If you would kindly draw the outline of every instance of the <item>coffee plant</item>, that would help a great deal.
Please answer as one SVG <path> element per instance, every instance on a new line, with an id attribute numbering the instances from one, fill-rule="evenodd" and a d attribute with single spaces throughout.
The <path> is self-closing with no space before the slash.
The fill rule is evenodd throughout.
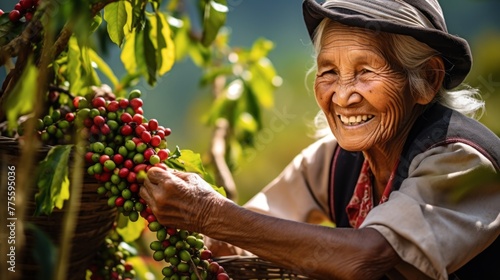
<path id="1" fill-rule="evenodd" d="M 164 227 L 157 222 L 155 216 L 137 193 L 150 167 L 156 166 L 200 173 L 219 192 L 226 192 L 229 198 L 236 200 L 231 174 L 247 148 L 252 146 L 257 133 L 262 127 L 261 109 L 272 106 L 273 100 L 272 93 L 279 83 L 275 70 L 266 56 L 273 47 L 272 42 L 259 38 L 249 49 L 229 46 L 229 29 L 224 28 L 226 15 L 230 11 L 225 0 L 89 0 L 73 1 L 51 0 L 20 0 L 14 6 L 0 8 L 0 66 L 4 66 L 7 74 L 0 88 L 0 135 L 19 140 L 27 147 L 22 158 L 26 170 L 37 168 L 37 176 L 19 176 L 19 185 L 31 184 L 30 180 L 37 182 L 35 215 L 50 215 L 54 208 L 61 208 L 69 198 L 69 180 L 83 165 L 86 174 L 99 182 L 98 194 L 107 198 L 109 206 L 114 208 L 133 225 L 140 219 L 145 219 L 149 230 L 157 236 L 150 246 L 152 258 L 166 263 L 162 272 L 166 279 L 228 279 L 224 269 L 214 261 L 210 252 L 203 243 L 203 236 L 198 233 Z M 166 139 L 172 132 L 153 118 L 144 118 L 143 101 L 138 90 L 130 90 L 142 81 L 154 88 L 158 78 L 172 70 L 173 65 L 188 56 L 204 72 L 201 82 L 202 86 L 212 89 L 214 103 L 205 116 L 205 123 L 221 133 L 214 133 L 212 143 L 222 144 L 226 149 L 212 149 L 206 162 L 202 162 L 200 156 L 190 150 L 168 149 Z M 126 74 L 119 79 L 100 53 L 111 45 L 117 47 Z M 38 147 L 40 142 L 51 149 L 40 163 L 32 160 L 33 147 Z M 65 263 L 56 267 L 58 276 L 65 273 Z M 60 252 L 68 252 L 70 247 L 62 243 Z M 75 163 L 76 168 L 70 169 L 70 163 Z M 123 226 L 119 225 L 115 231 L 120 232 Z M 70 229 L 66 229 L 64 233 L 70 236 Z"/>
<path id="2" fill-rule="evenodd" d="M 161 273 L 168 279 L 182 279 L 187 276 L 191 279 L 224 279 L 227 275 L 222 267 L 212 260 L 211 252 L 205 247 L 202 234 L 179 229 L 169 228 L 159 224 L 151 210 L 139 195 L 139 191 L 148 170 L 154 166 L 166 169 L 177 156 L 179 152 L 172 154 L 168 148 L 166 139 L 172 131 L 160 125 L 156 119 L 146 119 L 143 115 L 141 92 L 133 89 L 126 98 L 107 99 L 102 96 L 74 97 L 71 103 L 54 110 L 36 121 L 37 134 L 45 145 L 58 145 L 75 143 L 77 137 L 88 142 L 84 156 L 88 175 L 93 176 L 99 183 L 98 194 L 108 197 L 108 206 L 117 208 L 118 212 L 127 217 L 132 222 L 137 222 L 140 216 L 147 220 L 149 230 L 156 233 L 157 239 L 150 244 L 153 260 L 167 262 Z M 110 279 L 119 279 L 119 272 L 112 269 Z"/>

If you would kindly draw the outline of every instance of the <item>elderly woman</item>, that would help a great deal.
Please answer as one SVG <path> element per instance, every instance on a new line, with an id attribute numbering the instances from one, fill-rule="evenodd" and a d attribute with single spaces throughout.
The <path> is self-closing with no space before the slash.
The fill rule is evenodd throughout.
<path id="1" fill-rule="evenodd" d="M 331 0 L 321 5 L 312 0 L 303 2 L 305 22 L 316 50 L 317 64 L 314 88 L 316 100 L 331 132 L 300 153 L 273 182 L 242 207 L 212 191 L 210 186 L 195 174 L 151 168 L 141 194 L 162 224 L 204 233 L 212 238 L 230 243 L 268 260 L 317 279 L 377 279 L 382 277 L 420 279 L 485 279 L 492 276 L 500 277 L 500 187 L 467 185 L 469 192 L 457 200 L 455 193 L 473 174 L 493 174 L 500 169 L 500 140 L 495 134 L 470 117 L 482 109 L 483 103 L 474 98 L 476 91 L 468 89 L 451 91 L 461 84 L 471 67 L 471 56 L 467 42 L 448 33 L 440 7 L 436 0 L 389 1 L 385 0 Z M 336 224 L 335 228 L 306 223 L 309 213 L 318 211 L 328 215 Z"/>

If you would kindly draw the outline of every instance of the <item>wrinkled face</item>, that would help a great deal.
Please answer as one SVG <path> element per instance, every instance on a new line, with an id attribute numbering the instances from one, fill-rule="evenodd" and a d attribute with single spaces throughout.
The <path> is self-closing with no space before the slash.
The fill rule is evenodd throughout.
<path id="1" fill-rule="evenodd" d="M 317 60 L 318 67 L 315 82 L 315 94 L 317 102 L 326 116 L 330 127 L 340 146 L 347 150 L 354 151 L 364 151 L 374 148 L 391 145 L 396 141 L 403 141 L 406 136 L 400 137 L 402 131 L 410 125 L 410 121 L 414 120 L 413 113 L 416 102 L 407 89 L 407 84 L 404 74 L 391 67 L 388 62 L 382 55 L 381 49 L 382 45 L 377 39 L 376 35 L 363 30 L 330 23 L 325 29 L 322 39 L 321 47 Z"/>

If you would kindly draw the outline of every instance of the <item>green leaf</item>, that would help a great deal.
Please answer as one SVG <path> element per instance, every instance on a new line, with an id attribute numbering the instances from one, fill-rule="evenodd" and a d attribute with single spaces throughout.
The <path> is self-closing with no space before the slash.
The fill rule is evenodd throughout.
<path id="1" fill-rule="evenodd" d="M 239 114 L 238 118 L 235 124 L 235 132 L 236 134 L 241 131 L 241 133 L 248 132 L 252 134 L 256 134 L 258 130 L 259 127 L 257 122 L 255 119 L 254 115 L 251 114 L 247 112 L 241 112 L 243 113 Z"/>
<path id="2" fill-rule="evenodd" d="M 97 14 L 97 15 L 93 17 L 89 30 L 91 34 L 92 33 L 96 31 L 102 23 L 102 18 L 101 14 Z"/>
<path id="3" fill-rule="evenodd" d="M 132 75 L 138 73 L 146 77 L 149 84 L 154 86 L 158 75 L 162 75 L 171 69 L 175 61 L 175 50 L 173 41 L 171 37 L 171 31 L 164 15 L 158 12 L 156 13 L 147 13 L 145 19 L 143 29 L 136 29 L 126 37 L 122 52 L 120 57 L 128 73 Z"/>
<path id="4" fill-rule="evenodd" d="M 68 61 L 67 66 L 68 80 L 70 84 L 70 92 L 76 93 L 80 91 L 84 86 L 84 80 L 82 77 L 82 71 L 81 52 L 76 37 L 72 36 L 68 43 L 68 55 L 67 53 Z"/>
<path id="5" fill-rule="evenodd" d="M 13 25 L 9 18 L 8 13 L 3 13 L 5 14 L 0 15 L 0 31 L 4 32 L 4 28 L 6 28 L 2 25 L 9 23 L 11 24 L 9 25 Z M 9 29 L 7 27 L 7 29 L 5 31 Z M 2 34 L 1 32 L 0 34 Z"/>
<path id="6" fill-rule="evenodd" d="M 258 38 L 253 44 L 249 54 L 249 60 L 252 61 L 257 61 L 267 56 L 270 51 L 274 48 L 274 43 L 271 41 L 262 38 Z"/>
<path id="7" fill-rule="evenodd" d="M 190 45 L 189 50 L 189 54 L 193 62 L 199 67 L 206 67 L 210 60 L 210 49 L 204 46 L 200 43 L 196 41 L 193 41 Z"/>
<path id="8" fill-rule="evenodd" d="M 40 162 L 37 171 L 36 179 L 38 188 L 38 192 L 35 196 L 36 206 L 35 215 L 45 214 L 49 216 L 52 212 L 54 207 L 61 209 L 65 200 L 69 199 L 69 188 L 68 169 L 70 153 L 73 145 L 58 145 L 51 148 L 44 160 Z"/>
<path id="9" fill-rule="evenodd" d="M 53 279 L 55 269 L 57 260 L 57 248 L 52 241 L 48 235 L 34 224 L 29 221 L 26 225 L 26 229 L 31 232 L 33 237 L 30 241 L 34 246 L 31 252 L 33 258 L 38 265 L 39 269 L 38 274 L 38 279 Z"/>
<path id="10" fill-rule="evenodd" d="M 212 184 L 214 183 L 214 180 L 210 174 L 206 171 L 204 167 L 199 153 L 196 153 L 190 150 L 182 150 L 178 146 L 172 155 L 168 159 L 165 163 L 166 163 L 168 167 L 178 170 L 183 171 L 196 173 L 198 174 L 209 183 Z"/>
<path id="11" fill-rule="evenodd" d="M 146 18 L 144 32 L 144 51 L 147 70 L 148 82 L 151 86 L 155 84 L 157 75 L 162 75 L 171 69 L 175 60 L 174 44 L 171 38 L 170 29 L 165 17 L 162 13 L 158 12 L 152 14 L 146 14 Z"/>
<path id="12" fill-rule="evenodd" d="M 144 50 L 144 30 L 135 30 L 127 36 L 126 35 L 126 40 L 120 57 L 125 68 L 130 75 L 140 74 L 141 75 L 147 75 L 146 68 L 146 64 Z"/>
<path id="13" fill-rule="evenodd" d="M 119 83 L 118 79 L 111 68 L 109 66 L 94 50 L 90 49 L 88 50 L 90 58 L 90 59 L 97 67 L 105 76 L 109 79 L 115 89 L 117 87 Z"/>
<path id="14" fill-rule="evenodd" d="M 215 185 L 215 181 L 212 175 L 205 170 L 203 163 L 201 159 L 200 154 L 194 152 L 190 150 L 180 149 L 177 146 L 176 149 L 171 155 L 167 161 L 165 161 L 168 167 L 178 170 L 187 172 L 191 172 L 199 174 L 205 181 L 211 185 L 213 189 L 222 195 L 227 197 L 224 187 L 219 187 Z"/>
<path id="15" fill-rule="evenodd" d="M 164 14 L 158 12 L 156 15 L 156 21 L 157 23 L 156 28 L 152 31 L 156 36 L 157 61 L 159 62 L 158 71 L 158 75 L 163 75 L 171 69 L 175 61 L 175 45 L 173 41 L 171 32 L 170 27 Z"/>
<path id="16" fill-rule="evenodd" d="M 131 1 L 125 1 L 125 5 L 124 7 L 127 15 L 126 20 L 126 22 L 124 26 L 124 35 L 125 37 L 134 31 L 133 26 L 135 16 L 134 14 L 134 10 L 132 6 Z"/>
<path id="17" fill-rule="evenodd" d="M 123 43 L 125 36 L 125 29 L 128 19 L 128 15 L 127 10 L 131 10 L 130 2 L 124 1 L 118 1 L 116 2 L 112 2 L 105 6 L 104 11 L 104 19 L 107 23 L 107 30 L 110 38 L 112 42 L 121 47 Z"/>
<path id="18" fill-rule="evenodd" d="M 176 148 L 172 154 L 171 152 L 169 159 L 176 159 L 180 157 L 181 155 L 181 151 L 179 147 L 180 146 L 176 146 Z"/>
<path id="19" fill-rule="evenodd" d="M 68 60 L 67 68 L 68 76 L 68 80 L 70 84 L 70 92 L 80 95 L 83 95 L 87 93 L 89 87 L 100 84 L 100 79 L 92 65 L 91 52 L 94 52 L 84 43 L 82 43 L 73 35 L 68 42 L 68 52 L 67 56 Z"/>
<path id="20" fill-rule="evenodd" d="M 255 120 L 259 128 L 259 130 L 262 126 L 261 109 L 260 105 L 259 107 L 258 95 L 254 90 L 254 88 L 250 87 L 250 89 L 246 91 L 244 96 L 245 98 L 245 108 L 244 110 L 250 114 Z"/>
<path id="21" fill-rule="evenodd" d="M 0 18 L 0 46 L 2 46 L 8 43 L 14 39 L 16 37 L 20 35 L 25 28 L 27 24 L 28 23 L 21 24 L 17 23 L 15 24 L 10 21 L 8 15 L 8 13 L 4 13 Z"/>
<path id="22" fill-rule="evenodd" d="M 217 98 L 213 103 L 208 113 L 204 118 L 204 122 L 209 125 L 214 125 L 219 118 L 223 118 L 228 120 L 232 126 L 233 122 L 233 118 L 236 104 L 236 101 L 227 98 L 224 95 Z"/>
<path id="23" fill-rule="evenodd" d="M 82 78 L 84 82 L 84 88 L 82 94 L 86 94 L 87 93 L 87 89 L 94 85 L 100 85 L 101 83 L 99 76 L 96 71 L 94 64 L 91 58 L 91 52 L 93 52 L 93 50 L 87 46 L 81 46 L 80 49 L 81 49 L 82 65 L 82 71 L 83 75 Z"/>
<path id="24" fill-rule="evenodd" d="M 212 188 L 221 194 L 226 197 L 227 196 L 224 188 L 215 185 L 215 181 L 212 175 L 206 171 L 201 160 L 200 155 L 189 150 L 182 150 L 177 146 L 175 150 L 165 162 L 168 167 L 178 170 L 188 172 L 193 172 L 198 174 L 208 183 L 212 186 Z"/>
<path id="25" fill-rule="evenodd" d="M 251 74 L 251 78 L 245 81 L 252 90 L 256 97 L 260 105 L 266 108 L 273 106 L 274 100 L 273 95 L 276 87 L 273 83 L 274 78 L 276 77 L 276 73 L 270 61 L 266 58 L 262 58 L 259 62 L 250 66 L 249 69 Z"/>
<path id="26" fill-rule="evenodd" d="M 141 218 L 137 221 L 136 222 L 132 222 L 129 218 L 120 213 L 118 219 L 117 223 L 117 227 L 116 229 L 123 239 L 124 242 L 132 242 L 138 239 L 141 235 L 146 226 L 143 219 Z"/>
<path id="27" fill-rule="evenodd" d="M 137 64 L 136 59 L 135 46 L 135 42 L 136 38 L 135 31 L 131 32 L 126 38 L 125 43 L 124 43 L 122 51 L 120 55 L 120 58 L 124 66 L 124 67 L 129 74 L 133 74 L 137 72 L 138 65 Z"/>
<path id="28" fill-rule="evenodd" d="M 249 69 L 251 78 L 246 81 L 257 99 L 260 105 L 267 108 L 273 106 L 274 101 L 273 94 L 277 86 L 274 81 L 277 76 L 276 71 L 270 60 L 266 56 L 273 47 L 273 42 L 264 39 L 260 39 L 255 42 L 250 51 L 248 59 L 250 63 Z"/>
<path id="29" fill-rule="evenodd" d="M 225 24 L 228 8 L 225 0 L 209 0 L 205 5 L 203 24 L 202 44 L 205 46 L 209 46 L 215 39 L 217 35 L 220 28 Z"/>
<path id="30" fill-rule="evenodd" d="M 140 30 L 143 28 L 144 20 L 144 14 L 145 4 L 143 0 L 127 0 L 132 4 L 131 7 L 131 12 L 127 14 L 131 15 L 131 21 L 130 25 L 131 29 L 129 30 L 136 29 Z"/>
<path id="31" fill-rule="evenodd" d="M 30 58 L 20 78 L 8 96 L 3 109 L 5 110 L 9 129 L 14 129 L 17 127 L 17 123 L 19 116 L 32 112 L 36 98 L 38 70 L 34 64 L 32 59 Z"/>
<path id="32" fill-rule="evenodd" d="M 200 174 L 204 174 L 205 170 L 202 163 L 201 158 L 199 153 L 196 153 L 190 150 L 181 150 L 181 155 L 178 159 L 178 160 L 183 162 L 184 167 L 187 172 L 194 172 Z"/>
<path id="33" fill-rule="evenodd" d="M 153 42 L 157 38 L 151 38 L 152 32 L 151 32 L 153 28 L 152 25 L 156 25 L 156 20 L 152 21 L 150 16 L 146 17 L 144 32 L 140 32 L 144 35 L 142 36 L 143 42 L 143 52 L 146 70 L 145 74 L 147 74 L 147 78 L 149 85 L 153 86 L 156 82 L 156 75 L 158 64 L 157 66 L 156 53 L 156 49 Z"/>
<path id="34" fill-rule="evenodd" d="M 144 51 L 145 53 L 144 44 L 144 30 L 138 30 L 135 34 L 135 60 L 137 67 L 137 72 L 138 72 L 145 76 L 147 74 L 147 70 L 146 69 L 147 65 L 145 60 L 145 56 Z"/>

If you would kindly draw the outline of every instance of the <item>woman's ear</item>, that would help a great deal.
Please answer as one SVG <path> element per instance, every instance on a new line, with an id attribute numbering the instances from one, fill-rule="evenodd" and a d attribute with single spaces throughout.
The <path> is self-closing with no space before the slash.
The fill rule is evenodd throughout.
<path id="1" fill-rule="evenodd" d="M 429 86 L 426 93 L 418 97 L 417 103 L 425 105 L 431 102 L 441 87 L 444 79 L 445 71 L 445 67 L 442 58 L 439 56 L 434 56 L 428 60 L 425 69 L 424 68 L 425 73 L 424 75 L 428 82 Z"/>

